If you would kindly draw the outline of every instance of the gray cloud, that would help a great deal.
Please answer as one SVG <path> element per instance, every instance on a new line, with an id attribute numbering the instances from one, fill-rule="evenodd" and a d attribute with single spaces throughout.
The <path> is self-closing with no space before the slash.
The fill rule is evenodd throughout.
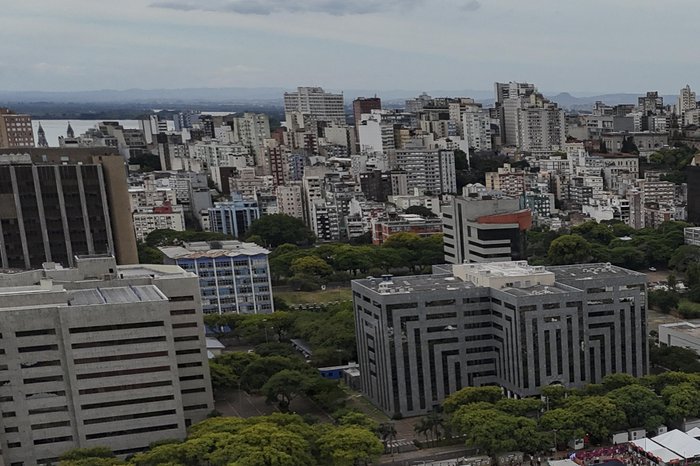
<path id="1" fill-rule="evenodd" d="M 324 13 L 337 16 L 370 14 L 393 10 L 411 8 L 424 0 L 289 0 L 169 0 L 150 3 L 150 7 L 163 8 L 184 11 L 209 11 L 259 15 L 267 15 L 275 13 Z M 479 2 L 472 0 L 468 5 Z"/>
<path id="2" fill-rule="evenodd" d="M 478 10 L 481 6 L 481 3 L 477 0 L 471 0 L 466 3 L 466 4 L 462 6 L 462 9 L 466 11 L 474 11 Z"/>

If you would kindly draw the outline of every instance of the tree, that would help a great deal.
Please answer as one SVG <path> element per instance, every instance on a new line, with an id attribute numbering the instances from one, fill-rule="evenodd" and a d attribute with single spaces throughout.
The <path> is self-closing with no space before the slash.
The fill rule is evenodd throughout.
<path id="1" fill-rule="evenodd" d="M 653 290 L 648 292 L 648 297 L 649 307 L 660 310 L 665 313 L 667 313 L 677 308 L 681 298 L 674 292 L 666 290 Z"/>
<path id="2" fill-rule="evenodd" d="M 696 373 L 700 372 L 700 364 L 697 353 L 693 350 L 679 347 L 662 345 L 660 346 L 650 345 L 650 361 L 652 365 L 666 370 L 675 371 L 681 371 L 691 373 Z"/>
<path id="3" fill-rule="evenodd" d="M 454 151 L 455 165 L 455 170 L 469 170 L 469 162 L 467 154 L 462 150 L 458 149 Z"/>
<path id="4" fill-rule="evenodd" d="M 338 419 L 338 424 L 342 426 L 353 425 L 363 427 L 368 430 L 374 432 L 378 430 L 379 424 L 373 419 L 367 415 L 361 412 L 357 411 L 349 411 L 339 418 Z"/>
<path id="5" fill-rule="evenodd" d="M 348 466 L 371 465 L 379 456 L 383 451 L 383 446 L 379 439 L 373 434 L 367 430 L 357 426 L 342 426 L 337 429 L 328 432 L 320 437 L 319 440 L 321 458 L 325 461 L 321 464 L 326 464 L 330 466 Z"/>
<path id="6" fill-rule="evenodd" d="M 266 395 L 268 402 L 277 402 L 281 411 L 287 412 L 292 400 L 305 391 L 310 384 L 309 375 L 293 370 L 282 370 L 269 378 L 262 388 L 262 392 Z"/>
<path id="7" fill-rule="evenodd" d="M 60 456 L 59 466 L 110 466 L 127 464 L 123 461 L 114 457 L 112 450 L 106 447 L 90 447 L 88 448 L 78 448 L 70 450 Z"/>
<path id="8" fill-rule="evenodd" d="M 446 398 L 443 403 L 443 408 L 446 413 L 450 413 L 456 411 L 460 406 L 478 402 L 495 403 L 503 397 L 503 393 L 501 388 L 493 386 L 484 386 L 482 387 L 465 387 L 458 391 L 453 393 Z"/>
<path id="9" fill-rule="evenodd" d="M 241 386 L 248 391 L 253 391 L 261 389 L 272 376 L 284 370 L 309 370 L 308 366 L 300 359 L 287 358 L 279 356 L 272 356 L 259 358 L 250 363 L 241 374 Z"/>
<path id="10" fill-rule="evenodd" d="M 314 256 L 307 256 L 293 260 L 291 266 L 291 270 L 294 275 L 307 275 L 317 277 L 324 277 L 332 274 L 333 270 L 329 264 L 321 258 Z"/>
<path id="11" fill-rule="evenodd" d="M 584 263 L 590 259 L 591 253 L 591 245 L 582 237 L 575 235 L 562 235 L 551 242 L 547 256 L 549 262 L 554 265 L 558 265 Z"/>
<path id="12" fill-rule="evenodd" d="M 386 452 L 388 444 L 396 439 L 397 431 L 393 422 L 387 422 L 379 425 L 377 431 L 378 434 L 381 439 L 384 446 L 384 451 Z M 393 445 L 390 452 L 393 453 Z"/>
<path id="13" fill-rule="evenodd" d="M 245 428 L 230 437 L 230 441 L 220 448 L 216 449 L 203 458 L 215 465 L 223 465 L 230 464 L 250 466 L 304 466 L 314 464 L 310 451 L 309 442 L 301 435 L 288 429 L 269 422 L 261 422 Z"/>
<path id="14" fill-rule="evenodd" d="M 438 216 L 430 209 L 424 206 L 420 205 L 415 206 L 411 206 L 405 210 L 405 214 L 413 214 L 418 215 L 425 218 L 434 218 Z"/>
<path id="15" fill-rule="evenodd" d="M 532 451 L 539 448 L 539 445 L 533 445 L 533 439 L 538 438 L 536 422 L 532 419 L 510 415 L 494 408 L 488 409 L 474 409 L 469 405 L 463 405 L 452 415 L 451 422 L 456 432 L 464 435 L 467 446 L 484 449 L 490 457 L 500 452 L 517 450 Z"/>
<path id="16" fill-rule="evenodd" d="M 210 359 L 209 364 L 211 381 L 213 390 L 229 389 L 237 386 L 239 379 L 231 368 L 231 367 L 218 363 Z"/>
<path id="17" fill-rule="evenodd" d="M 627 426 L 632 428 L 643 427 L 648 430 L 654 430 L 664 422 L 664 405 L 662 401 L 653 390 L 639 385 L 634 384 L 618 388 L 608 393 L 607 397 L 611 399 L 625 414 L 627 422 Z"/>
<path id="18" fill-rule="evenodd" d="M 607 440 L 611 433 L 623 427 L 625 423 L 625 414 L 621 409 L 616 406 L 612 400 L 604 396 L 591 396 L 587 397 L 574 399 L 568 403 L 567 408 L 574 414 L 579 426 L 584 429 L 594 441 L 598 442 Z"/>
<path id="19" fill-rule="evenodd" d="M 495 405 L 496 409 L 515 416 L 527 416 L 538 413 L 542 409 L 543 405 L 542 401 L 540 399 L 532 398 L 524 398 L 520 399 L 510 398 L 503 398 L 498 400 Z"/>
<path id="20" fill-rule="evenodd" d="M 636 145 L 632 136 L 628 136 L 623 139 L 622 146 L 620 151 L 623 153 L 634 153 L 638 155 L 639 151 Z"/>
<path id="21" fill-rule="evenodd" d="M 264 216 L 253 222 L 247 232 L 247 237 L 256 236 L 262 238 L 265 244 L 275 247 L 287 243 L 303 246 L 312 244 L 315 240 L 314 234 L 308 228 L 303 221 L 297 218 L 282 214 L 273 214 Z"/>
<path id="22" fill-rule="evenodd" d="M 610 391 L 638 383 L 637 379 L 630 374 L 624 373 L 616 373 L 607 375 L 603 378 L 602 383 L 605 391 Z"/>
<path id="23" fill-rule="evenodd" d="M 690 383 L 686 382 L 676 385 L 670 385 L 663 389 L 661 393 L 666 405 L 666 413 L 669 418 L 675 421 L 680 421 L 688 417 L 697 417 L 700 412 L 700 393 L 696 387 Z"/>

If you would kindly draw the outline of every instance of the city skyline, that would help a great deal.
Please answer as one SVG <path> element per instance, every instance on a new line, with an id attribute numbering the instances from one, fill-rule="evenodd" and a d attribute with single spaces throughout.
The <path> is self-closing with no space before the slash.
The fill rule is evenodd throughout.
<path id="1" fill-rule="evenodd" d="M 265 86 L 291 88 L 296 83 L 318 84 L 330 89 L 489 89 L 493 82 L 515 80 L 535 82 L 549 94 L 566 90 L 579 95 L 657 89 L 662 93 L 674 93 L 699 71 L 691 49 L 682 55 L 669 56 L 668 50 L 691 41 L 693 10 L 700 10 L 700 6 L 687 0 L 675 0 L 672 8 L 659 2 L 622 0 L 612 4 L 598 0 L 572 5 L 546 0 L 531 2 L 459 0 L 388 2 L 317 0 L 296 1 L 258 0 L 253 2 L 225 1 L 194 2 L 183 0 L 145 2 L 133 0 L 99 6 L 85 0 L 70 0 L 56 4 L 39 0 L 11 4 L 5 7 L 0 30 L 6 45 L 0 53 L 0 89 L 14 91 L 44 90 L 61 91 L 142 88 L 253 87 Z M 640 43 L 639 34 L 620 32 L 624 24 L 671 24 L 675 27 L 656 40 Z"/>

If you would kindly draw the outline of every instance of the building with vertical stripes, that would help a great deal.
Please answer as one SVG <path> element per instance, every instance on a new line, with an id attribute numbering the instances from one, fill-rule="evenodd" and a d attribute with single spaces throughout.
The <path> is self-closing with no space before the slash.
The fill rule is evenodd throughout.
<path id="1" fill-rule="evenodd" d="M 203 313 L 230 313 L 249 314 L 270 313 L 274 312 L 271 278 L 268 260 L 269 251 L 253 243 L 245 243 L 237 241 L 187 242 L 180 246 L 159 248 L 165 257 L 164 262 L 168 264 L 174 264 L 199 276 Z"/>
<path id="2" fill-rule="evenodd" d="M 0 275 L 0 446 L 4 463 L 29 466 L 56 463 L 60 455 L 69 449 L 104 446 L 123 456 L 145 450 L 154 441 L 185 437 L 187 427 L 206 418 L 213 405 L 197 276 L 175 266 L 155 265 L 118 266 L 111 256 L 75 257 L 76 268 L 65 268 L 53 263 L 46 264 L 44 269 Z"/>
<path id="3" fill-rule="evenodd" d="M 522 397 L 539 395 L 541 388 L 554 384 L 579 388 L 591 383 L 600 383 L 604 376 L 614 373 L 627 373 L 637 377 L 648 373 L 648 356 L 646 315 L 646 275 L 606 264 L 589 264 L 554 267 L 530 266 L 524 261 L 435 266 L 433 275 L 356 279 L 352 285 L 362 392 L 389 416 L 417 416 L 437 408 L 445 397 L 466 386 L 499 385 L 509 396 Z"/>
<path id="4" fill-rule="evenodd" d="M 23 269 L 40 268 L 44 262 L 57 262 L 67 267 L 74 266 L 74 256 L 104 254 L 114 255 L 120 265 L 138 263 L 136 243 L 130 208 L 125 161 L 117 152 L 107 148 L 31 148 L 27 149 L 0 149 L 0 269 Z"/>

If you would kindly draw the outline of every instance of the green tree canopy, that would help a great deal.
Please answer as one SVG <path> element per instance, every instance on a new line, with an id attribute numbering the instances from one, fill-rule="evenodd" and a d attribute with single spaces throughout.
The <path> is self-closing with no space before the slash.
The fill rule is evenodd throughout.
<path id="1" fill-rule="evenodd" d="M 355 425 L 347 425 L 328 432 L 320 437 L 319 441 L 321 457 L 326 465 L 333 466 L 347 466 L 370 465 L 379 457 L 383 451 L 383 445 L 376 435 L 367 430 Z"/>
<path id="2" fill-rule="evenodd" d="M 583 238 L 577 235 L 563 235 L 551 241 L 547 256 L 549 263 L 559 265 L 585 263 L 590 260 L 591 254 L 591 244 Z"/>
<path id="3" fill-rule="evenodd" d="M 282 214 L 273 214 L 264 216 L 253 222 L 247 232 L 247 236 L 256 236 L 262 238 L 265 244 L 274 247 L 284 244 L 293 244 L 303 246 L 312 244 L 315 240 L 314 234 L 308 228 L 301 219 Z"/>
<path id="4" fill-rule="evenodd" d="M 503 397 L 503 393 L 501 387 L 489 386 L 485 386 L 481 387 L 465 387 L 458 391 L 453 393 L 446 398 L 443 403 L 443 408 L 445 412 L 450 413 L 456 411 L 460 406 L 478 402 L 495 403 L 499 401 Z"/>

